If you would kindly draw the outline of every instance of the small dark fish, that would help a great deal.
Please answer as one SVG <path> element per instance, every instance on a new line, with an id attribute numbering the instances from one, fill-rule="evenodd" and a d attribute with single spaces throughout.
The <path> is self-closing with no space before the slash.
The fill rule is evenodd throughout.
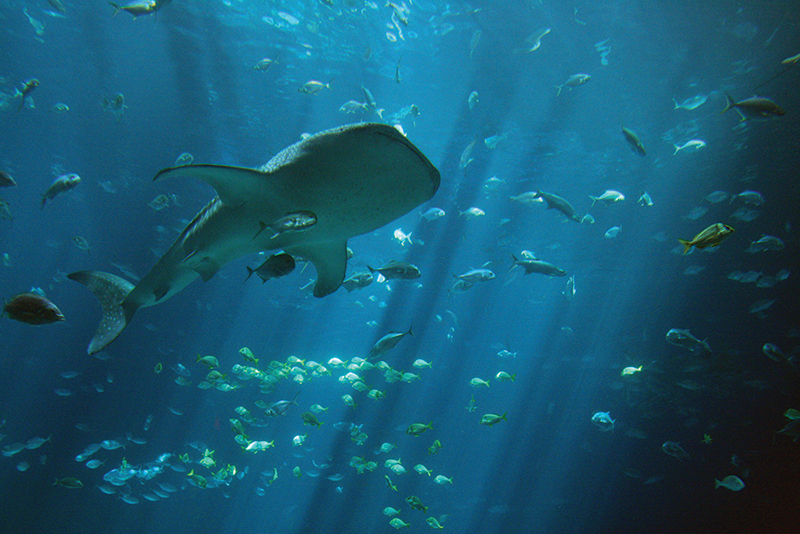
<path id="1" fill-rule="evenodd" d="M 47 0 L 48 4 L 52 7 L 59 13 L 63 15 L 66 15 L 67 13 L 66 9 L 60 0 Z"/>
<path id="2" fill-rule="evenodd" d="M 0 170 L 0 187 L 12 187 L 18 185 L 15 181 L 7 172 Z"/>
<path id="3" fill-rule="evenodd" d="M 56 478 L 53 485 L 58 485 L 64 487 L 68 489 L 81 489 L 84 485 L 79 479 L 72 477 L 65 477 L 60 479 Z"/>
<path id="4" fill-rule="evenodd" d="M 542 198 L 547 204 L 547 209 L 554 209 L 562 213 L 570 219 L 580 223 L 581 219 L 577 215 L 572 205 L 565 199 L 557 195 L 537 190 L 537 191 L 533 198 Z"/>
<path id="5" fill-rule="evenodd" d="M 290 274 L 295 268 L 296 263 L 294 259 L 290 254 L 284 253 L 280 253 L 271 256 L 256 269 L 252 269 L 247 266 L 248 274 L 246 280 L 255 273 L 262 279 L 262 283 L 273 278 L 278 278 Z"/>
<path id="6" fill-rule="evenodd" d="M 309 412 L 304 412 L 301 417 L 305 425 L 317 426 L 319 429 L 323 423 L 319 421 L 313 413 Z"/>
<path id="7" fill-rule="evenodd" d="M 362 89 L 365 99 L 365 103 L 368 109 L 375 110 L 377 109 L 377 105 L 373 95 L 369 89 L 363 86 L 362 85 Z"/>
<path id="8" fill-rule="evenodd" d="M 91 254 L 91 248 L 88 242 L 84 237 L 80 236 L 74 236 L 73 241 L 74 245 L 78 248 L 85 251 L 89 254 Z"/>
<path id="9" fill-rule="evenodd" d="M 22 97 L 20 103 L 18 107 L 18 111 L 22 110 L 26 99 L 33 90 L 37 88 L 40 84 L 39 80 L 35 78 L 31 78 L 23 82 L 22 88 L 21 92 L 17 91 L 17 95 Z"/>
<path id="10" fill-rule="evenodd" d="M 13 220 L 13 215 L 11 211 L 10 206 L 6 201 L 0 198 L 0 219 Z"/>
<path id="11" fill-rule="evenodd" d="M 405 332 L 391 332 L 385 335 L 376 342 L 372 348 L 369 355 L 370 358 L 374 358 L 380 356 L 393 348 L 407 335 L 413 335 L 411 327 Z"/>
<path id="12" fill-rule="evenodd" d="M 522 267 L 525 271 L 525 275 L 535 273 L 544 274 L 550 276 L 565 276 L 566 272 L 552 264 L 534 258 L 532 259 L 527 258 L 523 260 L 518 259 L 512 252 L 511 256 L 513 261 L 512 267 L 518 265 Z"/>
<path id="13" fill-rule="evenodd" d="M 120 111 L 127 107 L 125 104 L 125 98 L 122 93 L 118 93 L 114 96 L 113 100 L 108 98 L 103 98 L 101 102 L 104 109 L 111 111 Z"/>
<path id="14" fill-rule="evenodd" d="M 392 260 L 384 266 L 374 269 L 368 266 L 370 273 L 378 272 L 384 279 L 415 279 L 420 277 L 421 275 L 419 268 L 414 265 L 409 263 Z"/>
<path id="15" fill-rule="evenodd" d="M 642 156 L 646 156 L 646 152 L 643 144 L 635 132 L 623 126 L 622 128 L 622 132 L 626 140 L 631 147 L 634 152 Z"/>
<path id="16" fill-rule="evenodd" d="M 259 236 L 265 229 L 270 228 L 275 233 L 268 239 L 273 239 L 286 232 L 298 232 L 308 230 L 317 225 L 317 216 L 312 212 L 306 210 L 290 213 L 269 224 L 259 221 L 261 227 L 258 232 L 254 235 L 253 239 Z"/>
<path id="17" fill-rule="evenodd" d="M 404 500 L 410 505 L 412 509 L 419 510 L 423 512 L 427 511 L 428 507 L 423 505 L 422 501 L 418 497 L 411 495 Z"/>
<path id="18" fill-rule="evenodd" d="M 397 84 L 400 84 L 402 79 L 400 75 L 400 63 L 403 57 L 403 55 L 401 55 L 396 64 L 395 73 L 395 80 Z"/>
<path id="19" fill-rule="evenodd" d="M 56 305 L 43 296 L 33 293 L 23 293 L 15 296 L 4 305 L 4 312 L 10 318 L 27 324 L 36 325 L 40 325 L 49 324 L 60 321 L 64 321 L 64 317 Z"/>

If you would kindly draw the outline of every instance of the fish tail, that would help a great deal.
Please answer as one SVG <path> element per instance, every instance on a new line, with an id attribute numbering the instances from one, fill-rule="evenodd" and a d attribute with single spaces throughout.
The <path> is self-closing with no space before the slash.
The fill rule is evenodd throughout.
<path id="1" fill-rule="evenodd" d="M 563 85 L 557 85 L 553 87 L 558 88 L 557 97 L 560 96 L 560 93 L 563 87 Z"/>
<path id="2" fill-rule="evenodd" d="M 673 97 L 673 100 L 675 104 L 674 110 L 675 109 L 679 109 L 680 107 L 678 102 Z"/>
<path id="3" fill-rule="evenodd" d="M 726 97 L 726 106 L 720 114 L 722 114 L 734 107 L 736 104 L 732 97 L 730 96 L 728 92 L 724 92 L 724 93 Z"/>
<path id="4" fill-rule="evenodd" d="M 103 349 L 115 339 L 124 330 L 138 308 L 138 305 L 125 304 L 125 299 L 135 286 L 119 276 L 98 271 L 80 271 L 67 275 L 70 279 L 86 285 L 98 299 L 102 310 L 102 317 L 99 325 L 88 347 L 87 352 L 93 354 Z"/>
<path id="5" fill-rule="evenodd" d="M 595 197 L 591 195 L 589 195 L 590 199 L 592 199 L 592 206 L 590 207 L 593 207 L 598 199 L 598 197 Z"/>
<path id="6" fill-rule="evenodd" d="M 248 266 L 246 266 L 248 273 L 247 277 L 245 278 L 245 282 L 250 278 L 255 271 L 255 269 L 253 269 Z"/>
<path id="7" fill-rule="evenodd" d="M 682 149 L 677 144 L 673 144 L 675 151 L 673 155 L 675 155 Z"/>
<path id="8" fill-rule="evenodd" d="M 687 254 L 692 245 L 692 243 L 688 241 L 682 239 L 678 239 L 680 243 L 684 247 L 683 254 Z"/>
<path id="9" fill-rule="evenodd" d="M 113 2 L 109 2 L 110 5 L 114 8 L 114 12 L 112 15 L 112 16 L 116 16 L 122 9 L 119 5 Z"/>

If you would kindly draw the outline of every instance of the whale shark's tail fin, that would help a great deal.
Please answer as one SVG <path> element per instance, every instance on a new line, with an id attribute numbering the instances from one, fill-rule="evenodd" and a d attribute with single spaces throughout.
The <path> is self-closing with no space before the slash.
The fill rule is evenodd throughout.
<path id="1" fill-rule="evenodd" d="M 83 284 L 93 292 L 98 299 L 102 309 L 102 317 L 99 325 L 87 349 L 89 354 L 93 354 L 103 349 L 110 343 L 124 330 L 138 308 L 125 304 L 125 299 L 134 287 L 130 282 L 116 275 L 98 271 L 80 271 L 68 275 L 68 278 Z"/>

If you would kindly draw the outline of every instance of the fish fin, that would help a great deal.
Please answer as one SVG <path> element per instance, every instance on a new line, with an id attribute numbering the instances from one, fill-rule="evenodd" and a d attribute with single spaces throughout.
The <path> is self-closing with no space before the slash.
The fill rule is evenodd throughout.
<path id="1" fill-rule="evenodd" d="M 161 170 L 154 178 L 155 182 L 166 178 L 183 177 L 190 177 L 199 179 L 204 181 L 213 187 L 222 202 L 227 205 L 236 206 L 240 205 L 256 196 L 254 192 L 262 196 L 265 188 L 265 184 L 268 180 L 268 173 L 253 169 L 239 167 L 218 165 L 193 165 L 189 166 L 172 167 Z"/>
<path id="2" fill-rule="evenodd" d="M 692 245 L 691 242 L 682 239 L 678 239 L 678 240 L 684 247 L 683 255 L 687 254 Z"/>
<path id="3" fill-rule="evenodd" d="M 256 234 L 255 234 L 251 240 L 252 241 L 266 229 L 268 225 L 262 221 L 259 221 L 259 224 L 260 228 Z"/>
<path id="4" fill-rule="evenodd" d="M 205 258 L 199 263 L 193 267 L 193 270 L 199 274 L 202 278 L 205 283 L 212 278 L 219 270 L 221 266 L 216 262 L 209 258 Z"/>
<path id="5" fill-rule="evenodd" d="M 93 354 L 103 349 L 115 339 L 125 328 L 138 308 L 138 305 L 126 305 L 125 299 L 135 286 L 119 276 L 98 271 L 79 271 L 68 275 L 69 279 L 82 283 L 93 292 L 98 299 L 102 309 L 102 317 L 99 325 L 88 347 L 87 352 Z"/>
<path id="6" fill-rule="evenodd" d="M 345 277 L 347 253 L 347 244 L 345 239 L 341 241 L 331 241 L 312 243 L 291 247 L 286 247 L 286 252 L 309 259 L 317 271 L 317 279 L 314 286 L 314 296 L 320 298 L 336 291 L 341 285 Z"/>
<path id="7" fill-rule="evenodd" d="M 724 93 L 726 97 L 726 106 L 720 114 L 722 114 L 734 107 L 736 104 L 732 97 L 730 96 L 728 92 L 724 92 Z"/>

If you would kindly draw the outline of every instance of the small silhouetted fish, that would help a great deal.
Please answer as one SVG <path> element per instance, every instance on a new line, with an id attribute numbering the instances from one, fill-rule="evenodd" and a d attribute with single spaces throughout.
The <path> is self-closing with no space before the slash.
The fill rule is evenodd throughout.
<path id="1" fill-rule="evenodd" d="M 0 219 L 11 220 L 14 218 L 9 205 L 6 201 L 0 198 Z"/>
<path id="2" fill-rule="evenodd" d="M 626 127 L 622 126 L 622 132 L 626 140 L 634 152 L 642 156 L 646 156 L 646 151 L 643 144 L 636 133 Z"/>
<path id="3" fill-rule="evenodd" d="M 64 317 L 56 305 L 43 296 L 33 293 L 23 293 L 15 296 L 5 304 L 4 311 L 11 319 L 33 325 L 39 325 L 48 324 L 64 320 Z"/>
<path id="4" fill-rule="evenodd" d="M 80 236 L 76 236 L 73 238 L 73 242 L 77 248 L 85 251 L 89 254 L 91 254 L 91 250 L 90 246 L 88 242 L 84 237 Z"/>
<path id="5" fill-rule="evenodd" d="M 17 185 L 15 181 L 7 172 L 0 170 L 0 187 L 11 187 Z"/>
<path id="6" fill-rule="evenodd" d="M 278 278 L 290 274 L 295 268 L 296 263 L 294 259 L 290 254 L 284 253 L 280 253 L 271 256 L 263 263 L 254 270 L 247 266 L 248 274 L 246 280 L 255 273 L 262 279 L 262 283 L 273 278 Z"/>
<path id="7" fill-rule="evenodd" d="M 419 268 L 414 265 L 409 263 L 393 260 L 388 263 L 376 269 L 374 269 L 368 266 L 370 273 L 378 272 L 384 280 L 389 279 L 415 279 L 420 277 L 421 275 Z M 382 281 L 379 276 L 378 282 L 382 282 Z"/>

